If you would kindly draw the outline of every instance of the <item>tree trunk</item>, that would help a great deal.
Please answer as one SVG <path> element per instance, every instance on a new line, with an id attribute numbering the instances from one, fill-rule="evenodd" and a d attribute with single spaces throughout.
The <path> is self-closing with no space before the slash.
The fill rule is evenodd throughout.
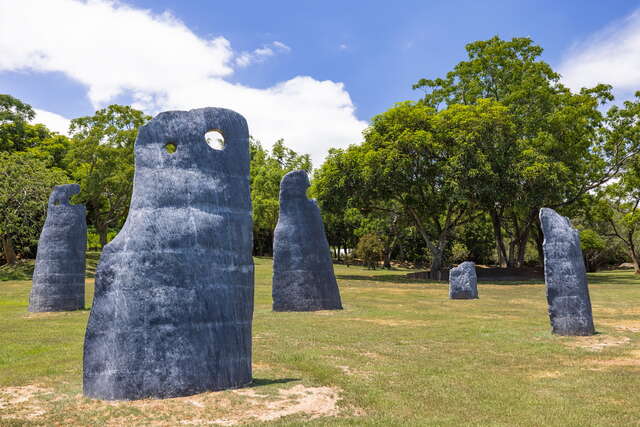
<path id="1" fill-rule="evenodd" d="M 537 220 L 535 222 L 536 226 L 535 239 L 537 252 L 538 252 L 539 261 L 540 265 L 544 266 L 544 259 L 543 244 L 544 238 L 540 222 L 541 221 Z"/>
<path id="2" fill-rule="evenodd" d="M 5 235 L 2 239 L 4 255 L 8 265 L 14 265 L 17 261 L 17 259 L 11 238 Z"/>
<path id="3" fill-rule="evenodd" d="M 501 221 L 498 213 L 493 210 L 490 213 L 494 230 L 494 236 L 496 243 L 496 247 L 498 254 L 498 263 L 501 268 L 507 267 L 507 255 L 501 228 Z"/>
<path id="4" fill-rule="evenodd" d="M 108 228 L 106 225 L 99 221 L 95 221 L 96 231 L 98 232 L 101 248 L 104 249 L 104 248 L 108 242 Z"/>
<path id="5" fill-rule="evenodd" d="M 516 265 L 519 268 L 523 267 L 525 259 L 526 251 L 527 244 L 529 240 L 530 227 L 527 227 L 522 233 L 519 239 L 518 246 L 518 255 Z"/>
<path id="6" fill-rule="evenodd" d="M 438 248 L 432 251 L 431 269 L 431 279 L 437 280 L 441 280 L 441 272 L 443 261 L 443 253 L 444 251 Z"/>
<path id="7" fill-rule="evenodd" d="M 634 270 L 635 274 L 640 274 L 640 257 L 638 253 L 636 251 L 634 246 L 632 245 L 632 246 L 629 250 L 633 265 L 634 265 Z"/>
<path id="8" fill-rule="evenodd" d="M 385 251 L 383 264 L 383 269 L 391 269 L 391 262 L 390 264 L 391 258 L 391 250 Z"/>
<path id="9" fill-rule="evenodd" d="M 509 247 L 507 263 L 507 267 L 510 268 L 514 268 L 516 263 L 516 255 L 517 241 L 516 239 L 512 239 L 509 243 Z"/>

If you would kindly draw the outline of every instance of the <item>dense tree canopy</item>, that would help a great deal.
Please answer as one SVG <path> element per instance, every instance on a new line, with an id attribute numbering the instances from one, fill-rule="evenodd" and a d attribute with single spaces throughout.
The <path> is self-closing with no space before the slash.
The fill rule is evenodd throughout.
<path id="1" fill-rule="evenodd" d="M 9 265 L 16 262 L 16 252 L 34 254 L 32 250 L 36 243 L 46 216 L 48 198 L 53 186 L 67 183 L 68 179 L 64 172 L 56 168 L 48 168 L 47 164 L 27 153 L 22 152 L 10 153 L 0 152 L 0 238 L 2 242 L 3 258 Z"/>
<path id="2" fill-rule="evenodd" d="M 98 111 L 92 116 L 83 117 L 72 120 L 70 129 L 73 143 L 66 158 L 72 178 L 81 185 L 81 193 L 76 197 L 78 201 L 86 204 L 90 223 L 94 226 L 100 238 L 101 247 L 106 244 L 109 228 L 121 226 L 126 218 L 132 192 L 134 171 L 134 145 L 138 129 L 151 118 L 140 111 L 127 106 L 113 105 Z"/>

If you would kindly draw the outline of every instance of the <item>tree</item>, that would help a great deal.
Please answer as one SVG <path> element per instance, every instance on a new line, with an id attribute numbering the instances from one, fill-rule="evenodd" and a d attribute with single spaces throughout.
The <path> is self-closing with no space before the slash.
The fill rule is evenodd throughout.
<path id="1" fill-rule="evenodd" d="M 375 270 L 383 255 L 383 243 L 376 234 L 364 234 L 359 240 L 355 251 L 357 256 L 362 259 L 365 266 L 369 269 Z"/>
<path id="2" fill-rule="evenodd" d="M 98 111 L 92 116 L 83 117 L 72 120 L 70 130 L 72 137 L 72 146 L 66 158 L 73 177 L 82 187 L 77 199 L 87 205 L 88 217 L 100 237 L 100 246 L 106 245 L 109 228 L 121 225 L 126 218 L 132 191 L 134 171 L 134 145 L 139 127 L 145 124 L 151 118 L 143 113 L 128 106 L 112 105 Z"/>
<path id="3" fill-rule="evenodd" d="M 8 264 L 14 264 L 19 254 L 36 243 L 46 216 L 48 199 L 53 186 L 68 183 L 68 178 L 63 171 L 53 168 L 47 168 L 46 164 L 26 153 L 6 153 L 0 152 L 0 238 L 5 259 Z"/>
<path id="4" fill-rule="evenodd" d="M 262 147 L 260 143 L 252 139 L 250 143 L 251 160 L 250 165 L 250 175 L 251 195 L 253 211 L 254 237 L 254 250 L 257 255 L 270 254 L 272 250 L 273 232 L 277 224 L 279 212 L 279 192 L 280 182 L 286 173 L 301 169 L 309 172 L 311 168 L 311 160 L 308 154 L 301 155 L 286 147 L 282 139 L 275 142 L 270 151 Z"/>
<path id="5" fill-rule="evenodd" d="M 8 152 L 21 151 L 25 150 L 27 146 L 25 134 L 28 127 L 29 121 L 34 119 L 35 113 L 31 106 L 7 94 L 0 94 L 0 151 Z"/>
<path id="6" fill-rule="evenodd" d="M 338 260 L 342 249 L 346 254 L 348 249 L 354 249 L 359 238 L 355 232 L 362 222 L 362 215 L 359 204 L 353 202 L 353 189 L 358 187 L 360 170 L 357 163 L 358 159 L 351 155 L 352 151 L 331 148 L 322 166 L 314 171 L 310 192 L 317 202 L 322 214 L 329 244 L 337 249 L 336 253 Z"/>
<path id="7" fill-rule="evenodd" d="M 559 82 L 560 77 L 548 64 L 538 59 L 543 50 L 528 38 L 515 38 L 507 42 L 495 37 L 485 41 L 478 41 L 467 45 L 468 60 L 460 62 L 445 78 L 422 79 L 414 85 L 415 89 L 425 89 L 425 95 L 421 102 L 431 108 L 458 109 L 491 101 L 505 107 L 513 124 L 510 133 L 493 138 L 488 134 L 484 146 L 490 148 L 486 162 L 493 175 L 484 194 L 477 190 L 473 197 L 491 217 L 501 266 L 520 266 L 524 259 L 525 249 L 540 206 L 558 207 L 575 202 L 589 190 L 596 188 L 617 173 L 625 158 L 622 150 L 607 148 L 602 115 L 598 107 L 603 103 L 612 99 L 609 86 L 603 85 L 573 93 Z M 602 156 L 607 149 L 612 156 Z"/>

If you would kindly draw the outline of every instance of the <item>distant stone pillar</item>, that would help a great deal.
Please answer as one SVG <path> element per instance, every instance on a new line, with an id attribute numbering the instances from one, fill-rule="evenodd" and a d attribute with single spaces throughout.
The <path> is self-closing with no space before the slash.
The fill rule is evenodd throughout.
<path id="1" fill-rule="evenodd" d="M 166 398 L 245 386 L 251 382 L 251 335 L 254 287 L 254 269 L 252 255 L 252 224 L 249 182 L 249 136 L 246 120 L 234 111 L 218 108 L 205 108 L 188 111 L 172 111 L 161 113 L 140 129 L 135 145 L 135 173 L 132 199 L 128 217 L 120 233 L 104 248 L 96 274 L 95 296 L 86 332 L 84 351 L 84 394 L 89 397 L 111 400 L 127 400 L 147 398 Z M 224 147 L 218 150 L 207 145 L 205 134 L 215 129 L 224 136 Z"/>
<path id="2" fill-rule="evenodd" d="M 467 260 L 449 271 L 449 295 L 450 299 L 478 299 L 477 282 L 477 277 L 475 269 L 475 263 Z"/>
<path id="3" fill-rule="evenodd" d="M 76 184 L 55 186 L 49 198 L 46 220 L 39 239 L 38 244 L 35 268 L 33 275 L 29 306 L 28 311 L 33 312 L 46 312 L 79 310 L 84 308 L 85 290 L 85 257 L 87 238 L 86 210 L 84 205 L 73 205 L 69 204 L 70 197 L 80 192 L 80 186 Z"/>
<path id="4" fill-rule="evenodd" d="M 278 222 L 274 233 L 273 250 L 273 282 L 272 291 L 274 311 L 305 311 L 342 309 L 340 294 L 335 276 L 329 247 L 319 209 L 314 200 L 309 200 L 305 194 L 310 184 L 307 174 L 303 169 L 285 174 L 280 185 L 280 209 Z"/>
<path id="5" fill-rule="evenodd" d="M 553 333 L 560 335 L 590 335 L 595 334 L 585 266 L 580 244 L 579 234 L 568 219 L 548 208 L 541 208 L 539 216 L 544 236 L 543 248 L 544 256 L 544 269 L 550 320 Z"/>

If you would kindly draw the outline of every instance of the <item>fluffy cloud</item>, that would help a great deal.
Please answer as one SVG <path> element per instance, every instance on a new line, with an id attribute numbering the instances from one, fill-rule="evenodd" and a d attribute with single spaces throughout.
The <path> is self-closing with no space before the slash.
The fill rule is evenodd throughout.
<path id="1" fill-rule="evenodd" d="M 68 135 L 70 120 L 58 114 L 47 111 L 34 108 L 36 116 L 32 122 L 44 124 L 48 128 L 53 131 L 57 132 L 64 135 Z"/>
<path id="2" fill-rule="evenodd" d="M 614 23 L 581 42 L 573 46 L 563 60 L 559 68 L 564 84 L 577 91 L 582 87 L 588 87 L 600 83 L 612 84 L 617 92 L 627 95 L 632 93 L 640 88 L 640 9 L 624 19 Z"/>
<path id="3" fill-rule="evenodd" d="M 219 106 L 234 109 L 246 117 L 253 135 L 268 145 L 280 138 L 297 151 L 311 154 L 317 167 L 329 147 L 342 147 L 360 140 L 360 134 L 366 123 L 356 119 L 354 106 L 343 84 L 331 81 L 321 81 L 305 76 L 299 76 L 266 89 L 258 89 L 232 83 L 226 80 L 234 71 L 234 66 L 247 66 L 279 53 L 286 53 L 291 49 L 279 40 L 250 52 L 234 53 L 228 40 L 221 36 L 204 39 L 195 34 L 183 23 L 169 13 L 155 14 L 147 10 L 138 9 L 117 1 L 101 0 L 20 0 L 0 0 L 0 71 L 61 72 L 87 87 L 88 97 L 96 109 L 102 107 L 124 93 L 132 97 L 135 106 L 153 114 L 166 109 L 188 109 L 206 106 Z"/>

